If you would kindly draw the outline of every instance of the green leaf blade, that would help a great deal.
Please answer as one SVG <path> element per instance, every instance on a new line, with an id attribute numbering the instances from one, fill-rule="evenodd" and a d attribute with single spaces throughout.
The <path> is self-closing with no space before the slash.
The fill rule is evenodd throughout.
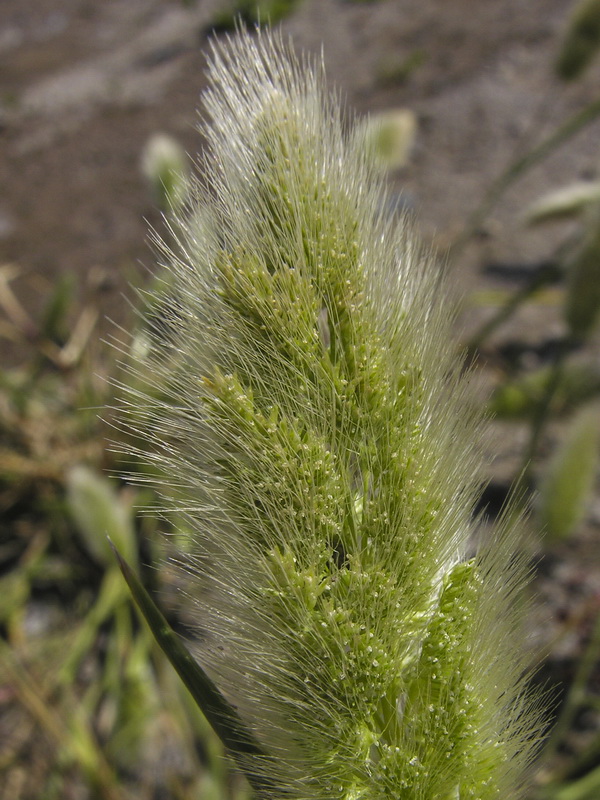
<path id="1" fill-rule="evenodd" d="M 236 710 L 221 693 L 212 680 L 195 660 L 152 599 L 135 572 L 113 545 L 113 549 L 123 575 L 137 606 L 147 623 L 157 643 L 182 680 L 186 687 L 227 750 L 245 774 L 250 784 L 259 796 L 267 793 L 271 796 L 275 787 L 268 785 L 263 776 L 258 778 L 248 769 L 246 761 L 248 756 L 264 761 L 270 759 L 255 738 L 245 727 Z"/>

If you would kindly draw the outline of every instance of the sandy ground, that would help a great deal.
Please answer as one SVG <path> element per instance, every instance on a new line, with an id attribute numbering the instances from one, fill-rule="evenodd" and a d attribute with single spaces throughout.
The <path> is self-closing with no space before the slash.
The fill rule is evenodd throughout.
<path id="1" fill-rule="evenodd" d="M 174 135 L 192 155 L 201 144 L 195 129 L 210 22 L 224 0 L 200 0 L 190 6 L 164 0 L 1 0 L 0 19 L 0 262 L 14 262 L 24 271 L 20 289 L 34 313 L 59 273 L 75 273 L 82 292 L 101 283 L 109 309 L 143 263 L 151 264 L 154 258 L 147 245 L 147 219 L 156 224 L 157 214 L 139 171 L 140 151 L 150 135 L 160 130 Z M 416 209 L 425 237 L 434 236 L 442 250 L 452 242 L 489 184 L 513 156 L 550 129 L 592 95 L 600 74 L 597 68 L 575 87 L 563 88 L 551 73 L 565 13 L 565 0 L 498 0 L 488 4 L 467 0 L 385 0 L 370 4 L 325 0 L 304 0 L 283 26 L 299 47 L 323 53 L 330 81 L 347 94 L 349 105 L 364 113 L 391 107 L 409 107 L 419 115 L 419 133 L 411 164 L 396 179 L 408 203 Z M 597 171 L 599 126 L 595 124 L 516 186 L 489 219 L 475 247 L 471 247 L 457 268 L 457 275 L 485 260 L 533 261 L 543 257 L 556 242 L 554 233 L 524 233 L 519 218 L 526 204 L 547 189 Z M 404 81 L 397 76 L 410 58 L 422 61 Z"/>

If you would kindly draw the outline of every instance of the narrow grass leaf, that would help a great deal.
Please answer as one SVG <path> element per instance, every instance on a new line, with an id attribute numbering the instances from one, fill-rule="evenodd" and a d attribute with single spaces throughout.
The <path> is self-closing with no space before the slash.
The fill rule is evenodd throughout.
<path id="1" fill-rule="evenodd" d="M 242 722 L 236 710 L 221 693 L 211 679 L 192 656 L 156 605 L 132 568 L 113 546 L 121 571 L 137 605 L 150 628 L 156 641 L 182 680 L 186 687 L 229 753 L 237 761 L 240 756 L 252 756 L 262 761 L 268 758 L 252 734 Z M 250 784 L 260 797 L 266 788 L 264 777 L 260 779 L 251 773 L 245 772 Z M 274 787 L 269 785 L 269 790 L 273 791 Z"/>

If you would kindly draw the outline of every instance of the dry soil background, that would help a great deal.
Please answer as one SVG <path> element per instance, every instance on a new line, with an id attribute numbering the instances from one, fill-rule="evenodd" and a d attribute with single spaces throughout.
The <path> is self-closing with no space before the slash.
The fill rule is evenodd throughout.
<path id="1" fill-rule="evenodd" d="M 101 281 L 105 289 L 105 307 L 111 309 L 141 262 L 152 263 L 145 219 L 156 222 L 157 216 L 139 171 L 140 152 L 149 135 L 160 130 L 174 135 L 192 155 L 201 146 L 195 127 L 210 22 L 226 0 L 199 0 L 188 5 L 172 0 L 1 0 L 0 15 L 0 262 L 15 262 L 24 272 L 18 287 L 35 313 L 48 286 L 60 272 L 74 272 L 83 289 Z M 411 165 L 397 178 L 407 200 L 416 208 L 425 236 L 434 235 L 442 250 L 451 242 L 493 178 L 533 136 L 541 136 L 592 93 L 600 75 L 598 68 L 567 91 L 552 76 L 552 64 L 569 3 L 564 0 L 385 0 L 369 4 L 330 0 L 304 0 L 283 26 L 300 48 L 323 52 L 330 80 L 347 94 L 349 105 L 362 113 L 406 105 L 419 115 L 419 133 Z M 462 270 L 490 259 L 529 261 L 542 257 L 554 243 L 547 232 L 517 236 L 524 204 L 549 187 L 596 172 L 600 126 L 596 125 L 517 185 L 486 224 L 485 234 L 460 263 Z M 392 79 L 413 58 L 422 62 L 404 81 Z"/>

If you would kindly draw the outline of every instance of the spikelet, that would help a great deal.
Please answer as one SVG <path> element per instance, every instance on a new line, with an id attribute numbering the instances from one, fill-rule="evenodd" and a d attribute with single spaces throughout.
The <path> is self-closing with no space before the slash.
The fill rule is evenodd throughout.
<path id="1" fill-rule="evenodd" d="M 584 518 L 596 475 L 598 471 L 600 435 L 600 415 L 597 405 L 591 405 L 580 410 L 570 425 L 565 439 L 555 453 L 545 474 L 538 500 L 538 512 L 540 527 L 551 540 L 567 539 Z"/>
<path id="2" fill-rule="evenodd" d="M 166 212 L 175 211 L 180 211 L 188 193 L 186 161 L 185 152 L 175 139 L 165 134 L 154 134 L 146 143 L 142 153 L 141 164 L 141 170 L 151 189 L 160 208 Z"/>
<path id="3" fill-rule="evenodd" d="M 346 125 L 338 99 L 327 94 L 321 66 L 298 58 L 277 36 L 261 32 L 214 45 L 204 102 L 208 148 L 203 167 L 206 183 L 168 265 L 171 300 L 168 319 L 150 321 L 151 352 L 122 411 L 143 441 L 140 453 L 155 464 L 164 496 L 193 534 L 180 558 L 200 634 L 195 655 L 269 756 L 237 759 L 269 797 L 326 800 L 516 798 L 535 744 L 537 724 L 522 678 L 524 661 L 513 641 L 518 619 L 512 603 L 525 573 L 514 553 L 515 537 L 507 521 L 492 547 L 468 559 L 473 507 L 480 487 L 479 422 L 455 356 L 448 300 L 432 255 L 418 245 L 407 220 L 387 217 L 379 168 L 369 161 L 363 141 Z"/>
<path id="4" fill-rule="evenodd" d="M 579 0 L 572 10 L 556 65 L 556 71 L 559 77 L 566 81 L 578 79 L 594 58 L 600 47 L 600 0 Z"/>
<path id="5" fill-rule="evenodd" d="M 564 314 L 571 333 L 575 339 L 584 340 L 592 333 L 600 316 L 600 202 L 590 206 L 585 234 L 580 245 L 572 253 L 566 264 L 568 272 Z"/>

